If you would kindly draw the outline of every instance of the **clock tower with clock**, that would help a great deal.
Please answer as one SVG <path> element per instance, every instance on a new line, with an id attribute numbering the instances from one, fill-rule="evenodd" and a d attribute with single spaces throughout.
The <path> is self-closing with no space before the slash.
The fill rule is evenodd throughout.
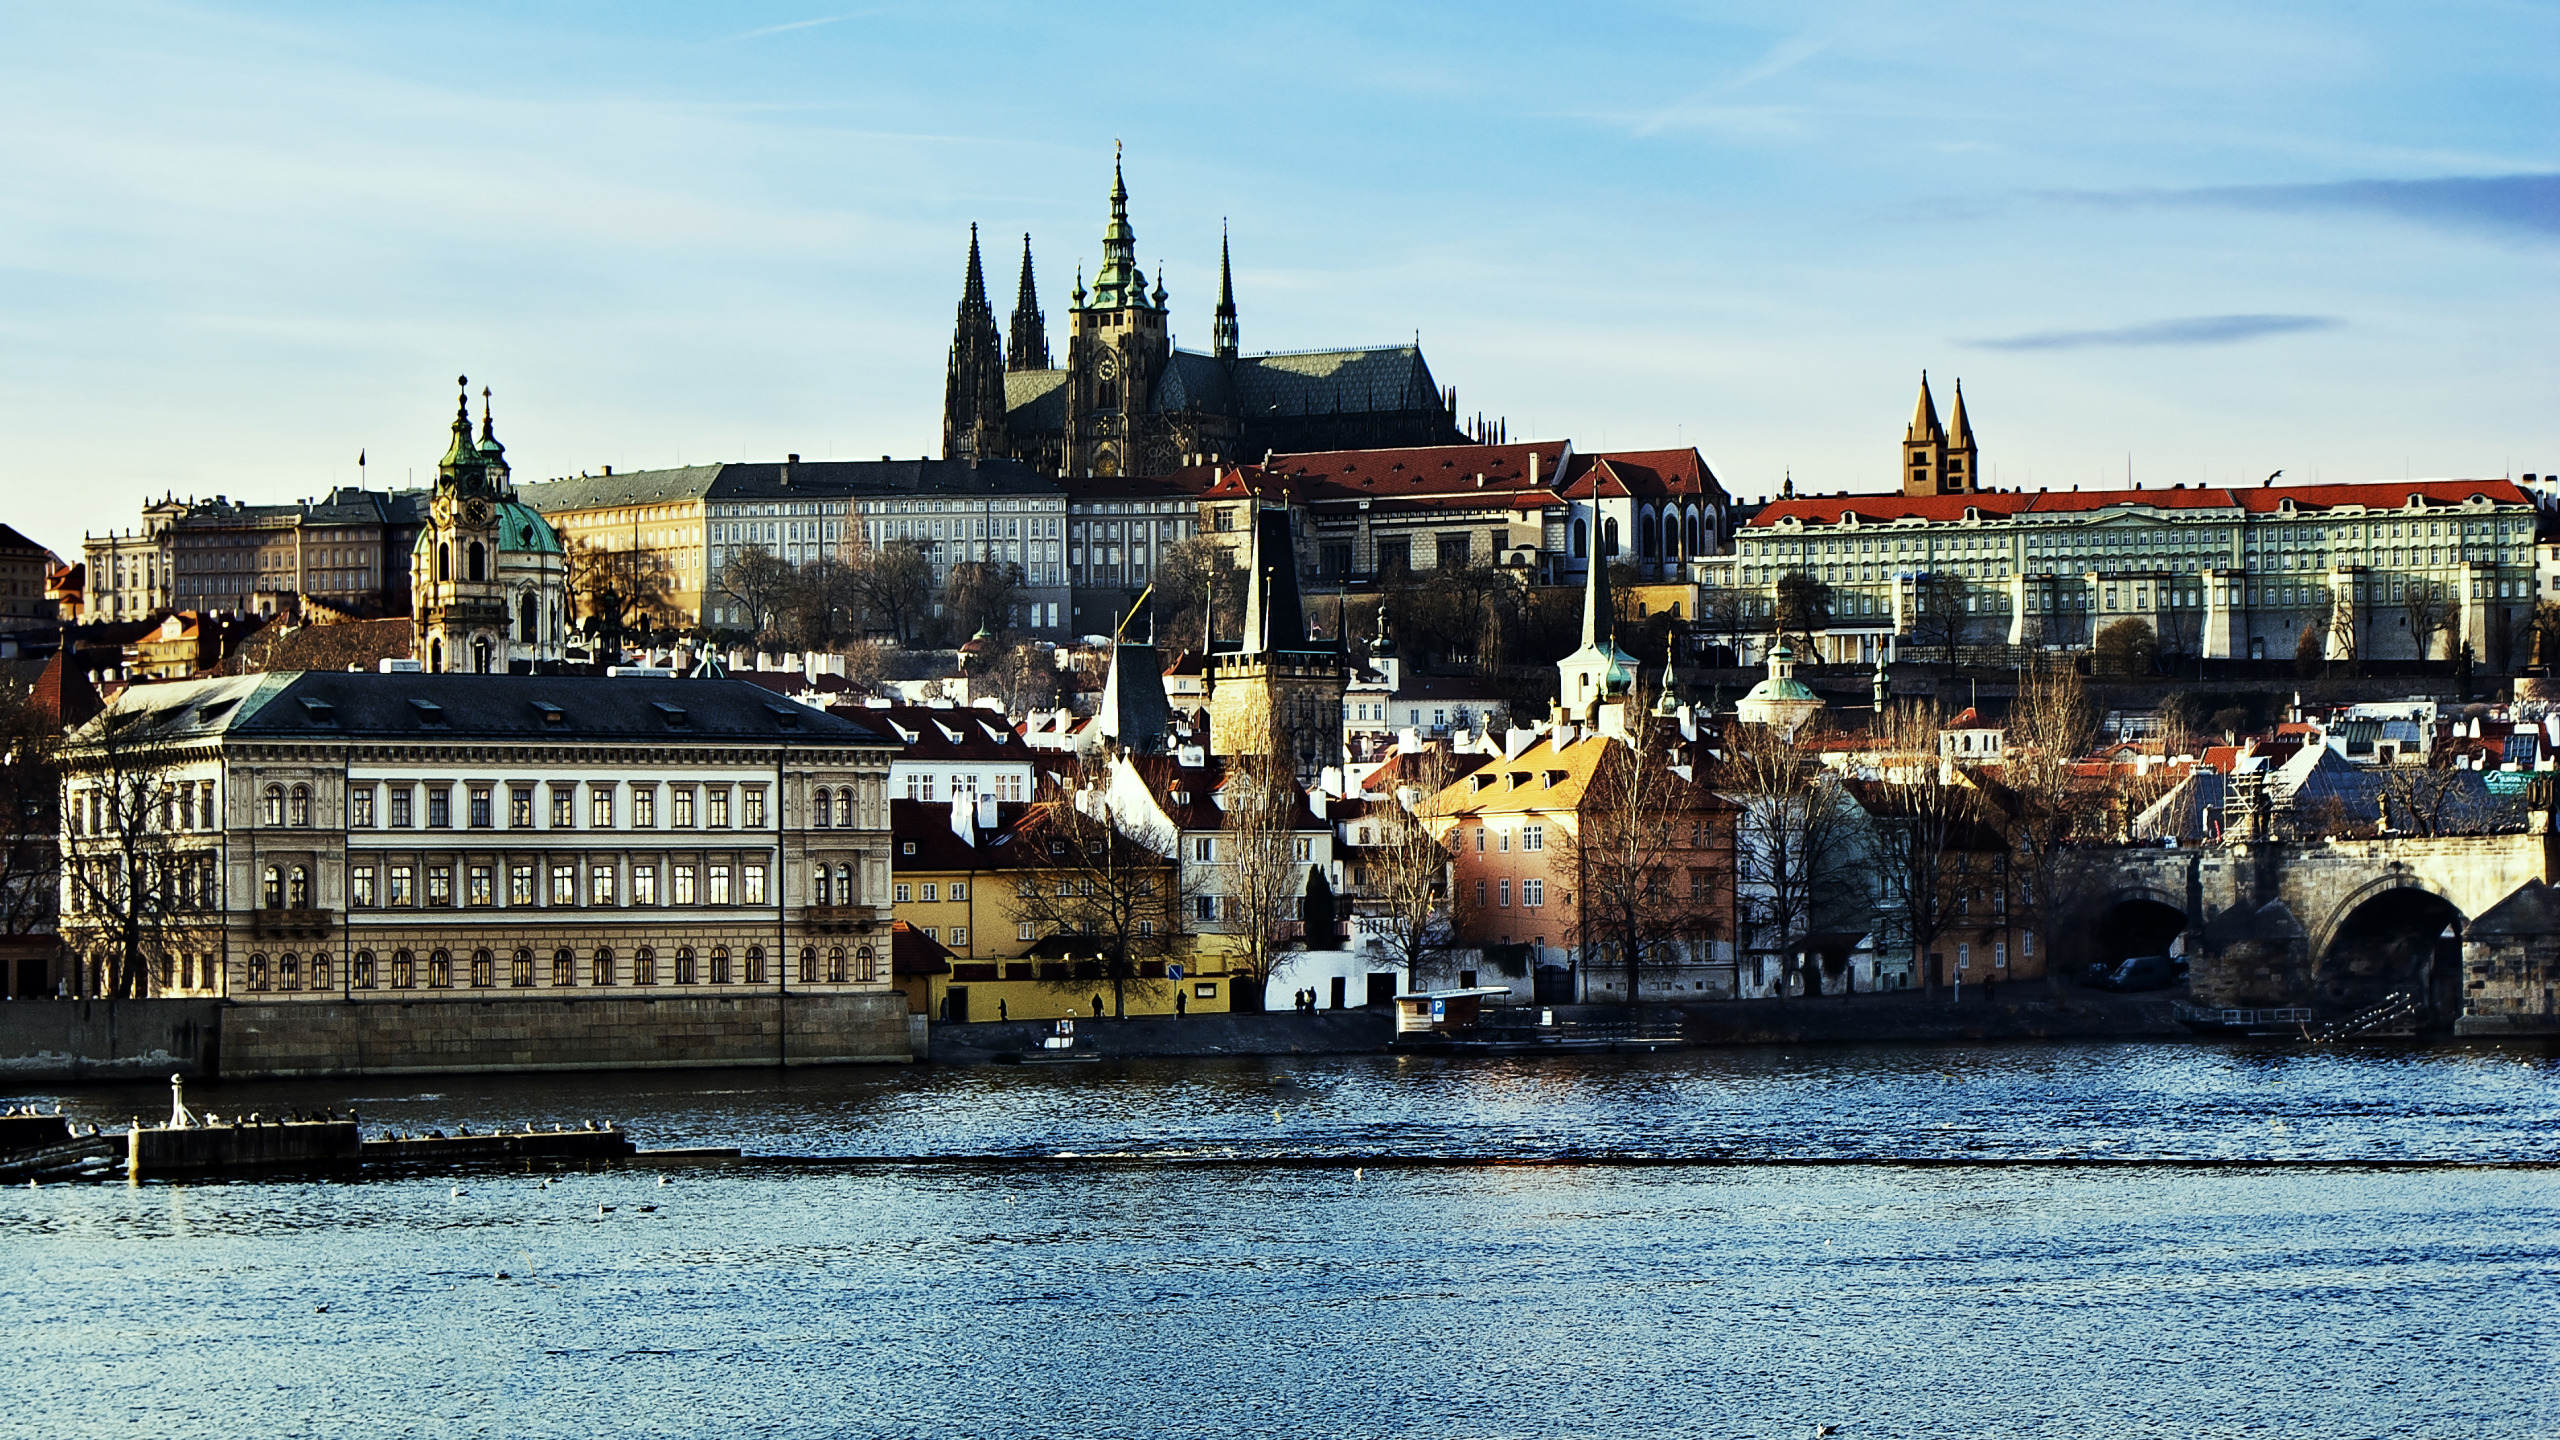
<path id="1" fill-rule="evenodd" d="M 528 670 L 564 659 L 566 634 L 565 553 L 556 531 L 540 514 L 517 499 L 503 446 L 495 439 L 487 388 L 479 437 L 472 436 L 465 376 L 447 454 L 441 459 L 425 525 L 412 555 L 412 655 L 426 670 L 494 673 Z"/>
<path id="2" fill-rule="evenodd" d="M 1063 473 L 1100 476 L 1153 473 L 1146 449 L 1155 387 L 1170 354 L 1166 291 L 1160 278 L 1151 294 L 1135 259 L 1134 233 L 1128 221 L 1126 188 L 1117 155 L 1102 262 L 1089 293 L 1080 274 L 1070 298 Z"/>

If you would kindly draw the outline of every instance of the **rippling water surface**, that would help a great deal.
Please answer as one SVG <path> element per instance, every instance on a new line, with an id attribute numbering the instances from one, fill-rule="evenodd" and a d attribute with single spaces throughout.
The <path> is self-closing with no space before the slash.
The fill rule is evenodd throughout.
<path id="1" fill-rule="evenodd" d="M 0 1191 L 0 1335 L 14 1364 L 0 1433 L 651 1435 L 1812 1435 L 1824 1423 L 1842 1435 L 2559 1435 L 2560 1169 L 2560 1068 L 2542 1054 L 2482 1049 L 2315 1055 L 2152 1045 L 1743 1051 L 1523 1063 L 1359 1058 L 915 1071 L 738 1072 L 196 1087 L 190 1100 L 226 1112 L 356 1105 L 372 1128 L 619 1119 L 648 1146 L 733 1144 L 798 1163 Z M 45 1094 L 102 1123 L 166 1108 L 165 1089 Z"/>

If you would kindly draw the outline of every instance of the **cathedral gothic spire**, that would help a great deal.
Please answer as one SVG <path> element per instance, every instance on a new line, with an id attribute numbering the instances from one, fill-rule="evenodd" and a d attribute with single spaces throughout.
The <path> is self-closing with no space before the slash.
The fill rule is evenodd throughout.
<path id="1" fill-rule="evenodd" d="M 1052 366 L 1045 331 L 1045 317 L 1038 306 L 1030 234 L 1023 236 L 1023 250 L 1016 304 L 1011 316 L 1006 368 L 1015 371 L 1046 370 Z"/>
<path id="2" fill-rule="evenodd" d="M 951 459 L 991 458 L 1003 452 L 1006 414 L 1002 344 L 986 292 L 976 224 L 972 225 L 963 296 L 959 304 L 946 381 L 944 456 Z"/>
<path id="3" fill-rule="evenodd" d="M 1239 327 L 1234 297 L 1228 240 L 1222 223 L 1220 275 L 1220 287 L 1213 329 L 1213 352 L 1220 360 L 1234 360 L 1239 354 Z"/>

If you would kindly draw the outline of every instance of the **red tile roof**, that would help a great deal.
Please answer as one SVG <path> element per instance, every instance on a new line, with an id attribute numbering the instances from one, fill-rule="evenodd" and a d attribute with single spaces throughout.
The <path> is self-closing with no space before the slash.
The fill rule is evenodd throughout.
<path id="1" fill-rule="evenodd" d="M 1309 487 L 1308 498 L 1331 499 L 1466 493 L 1490 495 L 1519 490 L 1549 491 L 1555 483 L 1559 458 L 1568 454 L 1571 442 L 1561 440 L 1505 445 L 1461 445 L 1272 455 L 1263 468 L 1275 477 Z M 1537 483 L 1530 482 L 1531 457 L 1537 460 Z"/>
<path id="2" fill-rule="evenodd" d="M 1608 453 L 1576 457 L 1572 479 L 1560 489 L 1565 498 L 1586 498 L 1597 494 L 1657 498 L 1671 496 L 1721 496 L 1721 486 L 1695 448 Z"/>

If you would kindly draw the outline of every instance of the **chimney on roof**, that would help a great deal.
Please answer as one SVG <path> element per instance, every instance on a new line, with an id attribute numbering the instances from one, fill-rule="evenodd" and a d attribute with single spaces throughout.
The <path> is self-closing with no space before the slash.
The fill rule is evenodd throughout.
<path id="1" fill-rule="evenodd" d="M 611 477 L 613 474 L 613 468 L 609 463 L 601 467 L 603 477 Z"/>
<path id="2" fill-rule="evenodd" d="M 1476 473 L 1474 478 L 1476 487 L 1480 489 L 1485 487 L 1486 481 L 1486 477 L 1484 473 L 1480 471 Z"/>
<path id="3" fill-rule="evenodd" d="M 783 464 L 779 467 L 779 482 L 782 487 L 789 488 L 793 483 L 793 467 L 799 462 L 800 456 L 796 453 L 790 453 Z"/>
<path id="4" fill-rule="evenodd" d="M 1537 451 L 1531 451 L 1528 457 L 1528 466 L 1527 475 L 1529 487 L 1535 488 L 1539 484 L 1540 466 L 1540 457 Z"/>

